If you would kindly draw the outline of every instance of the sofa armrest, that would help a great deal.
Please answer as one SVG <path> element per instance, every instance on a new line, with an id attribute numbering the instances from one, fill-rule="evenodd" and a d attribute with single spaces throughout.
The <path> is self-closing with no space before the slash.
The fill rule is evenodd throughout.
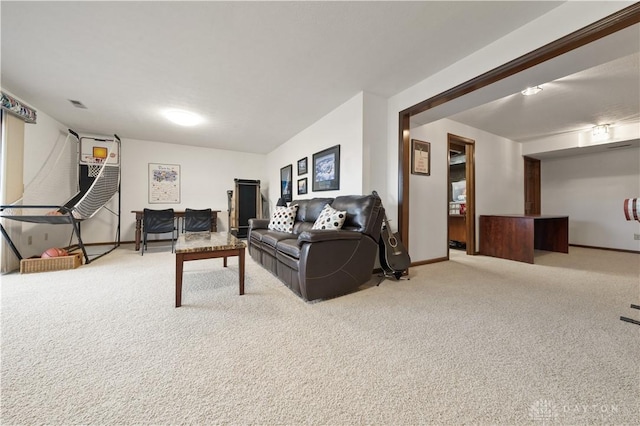
<path id="1" fill-rule="evenodd" d="M 345 240 L 358 240 L 362 238 L 362 233 L 354 231 L 342 230 L 309 230 L 301 233 L 298 237 L 298 245 L 302 246 L 303 243 L 307 242 L 311 243 L 315 242 Z"/>
<path id="2" fill-rule="evenodd" d="M 250 229 L 267 229 L 270 221 L 270 219 L 263 219 L 253 218 L 248 221 Z"/>

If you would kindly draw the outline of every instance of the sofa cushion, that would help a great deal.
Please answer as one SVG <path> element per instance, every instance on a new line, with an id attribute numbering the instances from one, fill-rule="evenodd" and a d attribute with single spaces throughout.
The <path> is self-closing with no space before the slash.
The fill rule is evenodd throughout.
<path id="1" fill-rule="evenodd" d="M 297 242 L 297 238 L 291 238 L 295 236 L 290 233 L 276 231 L 272 231 L 267 233 L 262 236 L 262 243 L 264 248 L 271 247 L 274 251 L 280 241 L 288 239 L 292 239 L 293 241 Z"/>
<path id="2" fill-rule="evenodd" d="M 291 205 L 299 205 L 298 211 L 296 217 L 296 222 L 308 222 L 312 224 L 314 223 L 322 211 L 326 204 L 330 204 L 335 200 L 332 198 L 312 198 L 314 199 L 300 200 L 294 200 Z"/>
<path id="3" fill-rule="evenodd" d="M 372 195 L 358 196 L 360 195 L 353 195 L 349 196 L 338 196 L 331 205 L 334 209 L 347 211 L 347 216 L 342 229 L 352 230 L 370 235 L 373 239 L 377 241 L 379 237 L 381 227 L 382 215 L 384 211 L 380 199 Z"/>
<path id="4" fill-rule="evenodd" d="M 271 217 L 268 227 L 271 230 L 283 232 L 292 233 L 293 229 L 294 222 L 298 208 L 297 204 L 288 207 L 286 206 L 277 206 Z"/>
<path id="5" fill-rule="evenodd" d="M 327 203 L 316 220 L 312 228 L 313 229 L 327 229 L 336 230 L 341 228 L 345 221 L 346 215 L 346 211 L 340 211 L 333 208 Z"/>
<path id="6" fill-rule="evenodd" d="M 266 229 L 251 229 L 250 235 L 250 239 L 255 242 L 259 243 L 262 239 L 263 236 L 269 232 L 271 232 L 269 230 L 265 228 Z"/>
<path id="7" fill-rule="evenodd" d="M 300 249 L 297 239 L 286 239 L 278 242 L 277 245 L 277 251 L 283 253 L 287 254 L 287 255 L 296 259 L 299 259 L 300 253 Z"/>

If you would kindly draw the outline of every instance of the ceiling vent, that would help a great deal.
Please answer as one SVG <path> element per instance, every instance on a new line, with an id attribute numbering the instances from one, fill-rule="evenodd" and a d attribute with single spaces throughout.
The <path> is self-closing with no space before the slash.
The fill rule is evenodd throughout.
<path id="1" fill-rule="evenodd" d="M 69 100 L 69 101 L 74 107 L 83 109 L 87 109 L 87 107 L 81 102 L 77 100 Z"/>

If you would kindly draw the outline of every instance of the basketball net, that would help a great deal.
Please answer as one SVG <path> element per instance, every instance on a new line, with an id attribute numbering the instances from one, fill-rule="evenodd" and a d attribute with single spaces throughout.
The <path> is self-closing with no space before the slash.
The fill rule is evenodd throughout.
<path id="1" fill-rule="evenodd" d="M 93 178 L 98 177 L 99 174 L 103 167 L 103 165 L 101 164 L 89 164 L 88 167 L 88 177 L 92 177 Z"/>

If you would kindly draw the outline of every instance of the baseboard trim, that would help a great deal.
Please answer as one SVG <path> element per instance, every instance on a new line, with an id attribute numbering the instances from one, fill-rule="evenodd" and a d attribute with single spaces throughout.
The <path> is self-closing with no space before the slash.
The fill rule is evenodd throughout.
<path id="1" fill-rule="evenodd" d="M 449 260 L 447 257 L 440 257 L 442 258 L 437 258 L 413 262 L 410 264 L 409 268 L 428 264 L 437 263 Z M 383 269 L 381 268 L 375 268 L 373 271 L 374 274 L 379 274 L 384 273 Z M 408 275 L 408 270 L 404 271 L 403 276 L 404 276 Z"/>
<path id="2" fill-rule="evenodd" d="M 419 266 L 428 264 L 437 263 L 449 260 L 449 258 L 447 257 L 439 257 L 441 258 L 436 258 L 412 262 L 410 266 L 411 267 Z"/>
<path id="3" fill-rule="evenodd" d="M 84 243 L 84 247 L 93 246 L 114 245 L 118 244 L 115 241 L 110 241 L 112 242 L 102 242 Z M 136 242 L 134 241 L 122 241 L 119 243 L 120 245 L 127 244 L 133 244 Z M 166 240 L 169 241 L 171 240 Z"/>
<path id="4" fill-rule="evenodd" d="M 631 253 L 636 254 L 640 254 L 640 251 L 632 250 L 622 249 L 603 247 L 593 246 L 574 244 L 569 244 L 569 246 L 574 247 L 603 250 L 619 252 Z"/>
<path id="5" fill-rule="evenodd" d="M 83 245 L 88 246 L 93 246 L 110 245 L 114 245 L 117 243 L 114 241 L 110 242 L 100 242 L 86 243 Z M 148 240 L 148 243 L 161 242 L 169 242 L 172 240 L 170 239 L 154 239 L 152 240 Z M 131 240 L 129 241 L 122 241 L 121 240 L 120 245 L 132 244 L 135 244 L 135 240 Z M 142 245 L 142 240 L 141 243 Z"/>

